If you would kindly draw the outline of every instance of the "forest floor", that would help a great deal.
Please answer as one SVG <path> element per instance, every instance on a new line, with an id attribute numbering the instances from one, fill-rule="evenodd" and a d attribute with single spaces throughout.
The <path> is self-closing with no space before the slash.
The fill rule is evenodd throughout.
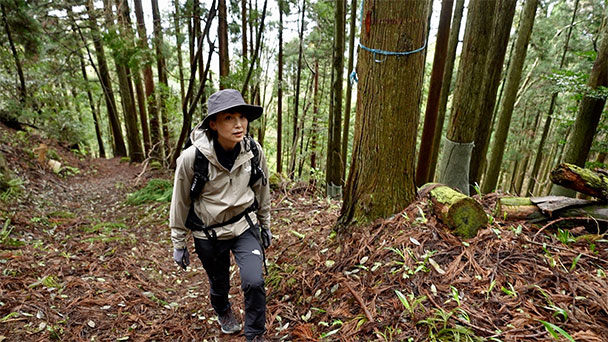
<path id="1" fill-rule="evenodd" d="M 267 338 L 271 341 L 568 341 L 608 341 L 608 242 L 603 235 L 578 228 L 568 231 L 520 222 L 504 222 L 496 218 L 474 238 L 463 242 L 451 234 L 438 222 L 426 200 L 417 201 L 392 218 L 338 232 L 333 229 L 341 203 L 314 196 L 306 186 L 296 186 L 273 190 L 272 223 L 275 239 L 267 254 Z M 0 149 L 20 182 L 0 197 L 0 341 L 244 341 L 243 335 L 222 336 L 208 300 L 208 283 L 200 262 L 194 255 L 187 271 L 180 270 L 172 260 L 168 218 L 168 202 L 154 201 L 137 205 L 126 204 L 128 195 L 144 187 L 152 179 L 172 179 L 171 173 L 111 159 L 89 159 L 37 136 L 0 127 Z M 56 174 L 37 159 L 33 151 L 43 143 L 50 147 L 46 155 L 62 162 L 63 169 Z M 231 300 L 238 316 L 244 314 L 237 269 L 233 269 Z M 490 215 L 498 194 L 478 199 Z"/>

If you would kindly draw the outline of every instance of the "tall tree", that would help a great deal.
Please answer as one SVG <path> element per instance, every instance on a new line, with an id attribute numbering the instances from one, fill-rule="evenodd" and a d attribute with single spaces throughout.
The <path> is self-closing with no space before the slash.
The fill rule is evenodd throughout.
<path id="1" fill-rule="evenodd" d="M 481 101 L 479 117 L 477 121 L 475 143 L 472 153 L 470 165 L 469 180 L 470 184 L 481 184 L 480 179 L 486 164 L 486 155 L 496 101 L 497 92 L 503 68 L 504 61 L 517 0 L 500 0 L 496 5 L 492 37 L 486 62 L 482 87 L 484 94 Z"/>
<path id="2" fill-rule="evenodd" d="M 241 22 L 242 44 L 242 49 L 241 54 L 243 66 L 247 65 L 246 64 L 248 54 L 247 45 L 247 28 L 248 30 L 247 21 L 247 1 L 245 0 L 241 0 Z"/>
<path id="3" fill-rule="evenodd" d="M 424 54 L 419 52 L 400 57 L 388 56 L 377 56 L 385 60 L 381 63 L 376 62 L 373 54 L 368 51 L 360 50 L 358 57 L 358 67 L 359 79 L 357 97 L 355 133 L 353 144 L 352 160 L 339 221 L 344 225 L 354 222 L 361 223 L 369 222 L 380 217 L 387 217 L 401 210 L 415 198 L 414 173 L 416 132 L 419 115 L 423 74 Z M 361 34 L 361 44 L 367 47 L 391 51 L 416 50 L 425 44 L 428 3 L 424 1 L 366 1 L 363 8 L 364 18 Z M 398 18 L 412 18 L 396 24 L 372 25 L 370 20 L 375 17 L 388 15 Z M 378 177 L 378 167 L 382 167 L 382 177 Z"/>
<path id="4" fill-rule="evenodd" d="M 87 12 L 89 18 L 90 30 L 96 52 L 98 68 L 98 77 L 100 81 L 105 101 L 112 134 L 112 141 L 113 155 L 117 157 L 122 157 L 127 155 L 126 146 L 122 135 L 121 126 L 119 118 L 111 80 L 101 36 L 97 22 L 97 17 L 93 3 L 93 0 L 88 0 L 86 4 Z M 89 53 L 89 58 L 92 65 L 94 64 Z"/>
<path id="5" fill-rule="evenodd" d="M 515 45 L 515 49 L 509 70 L 504 90 L 505 93 L 499 114 L 498 124 L 494 136 L 494 140 L 490 157 L 489 164 L 482 187 L 482 192 L 487 193 L 493 191 L 496 187 L 504 153 L 505 145 L 511 121 L 512 114 L 518 91 L 530 36 L 532 32 L 538 0 L 530 0 L 525 2 L 521 17 L 521 21 L 518 36 Z"/>
<path id="6" fill-rule="evenodd" d="M 543 159 L 542 155 L 548 134 L 551 127 L 552 118 L 554 113 L 558 92 L 553 92 L 551 98 L 551 99 L 539 145 L 537 149 L 533 166 L 527 186 L 527 195 L 532 196 L 537 182 L 538 172 L 540 168 L 542 159 Z M 559 67 L 560 70 L 564 68 L 566 56 L 573 27 L 576 16 L 578 10 L 579 0 L 575 0 L 574 8 L 572 13 L 572 17 L 568 29 L 565 40 L 564 47 L 561 57 Z"/>
<path id="7" fill-rule="evenodd" d="M 25 79 L 22 64 L 13 39 L 11 27 L 8 23 L 7 17 L 6 10 L 4 3 L 0 3 L 0 8 L 2 16 L 2 19 L 9 43 L 10 49 L 14 59 L 18 77 L 19 81 L 19 99 L 22 104 L 26 104 L 27 93 Z"/>
<path id="8" fill-rule="evenodd" d="M 430 154 L 431 156 L 429 174 L 429 179 L 434 179 L 435 172 L 438 158 L 441 139 L 443 132 L 446 111 L 448 99 L 451 90 L 454 65 L 457 48 L 459 41 L 459 35 L 464 8 L 464 0 L 456 0 L 452 23 L 450 31 L 448 46 L 442 82 L 438 112 L 437 121 L 433 135 L 433 140 Z"/>
<path id="9" fill-rule="evenodd" d="M 279 25 L 278 50 L 279 48 L 278 55 L 277 90 L 277 167 L 276 172 L 281 173 L 282 171 L 282 123 L 283 90 L 283 11 L 282 7 L 283 3 L 282 0 L 278 0 L 279 14 Z"/>
<path id="10" fill-rule="evenodd" d="M 149 117 L 150 135 L 151 145 L 150 156 L 158 159 L 161 155 L 161 151 L 157 144 L 162 140 L 162 134 L 160 128 L 157 103 L 152 68 L 151 64 L 153 63 L 152 57 L 150 53 L 144 53 L 143 68 L 145 95 L 147 101 Z M 142 4 L 141 0 L 134 0 L 134 4 L 137 23 L 137 29 L 139 37 L 139 48 L 145 51 L 149 51 L 149 47 L 147 41 L 147 37 Z"/>
<path id="11" fill-rule="evenodd" d="M 349 48 L 348 57 L 347 80 L 347 85 L 345 101 L 345 105 L 342 141 L 342 145 L 341 149 L 343 166 L 341 179 L 345 178 L 346 167 L 348 156 L 348 147 L 350 123 L 352 96 L 352 87 L 353 83 L 350 79 L 349 73 L 353 72 L 354 56 L 354 43 L 356 32 L 355 32 L 357 16 L 356 7 L 357 0 L 352 0 L 351 3 L 350 22 L 349 31 Z"/>
<path id="12" fill-rule="evenodd" d="M 180 87 L 180 99 L 183 103 L 185 96 L 185 88 L 183 70 L 182 46 L 183 41 L 183 37 L 180 30 L 181 25 L 180 20 L 180 9 L 179 0 L 174 0 L 174 22 L 176 45 L 176 51 L 178 63 L 178 71 Z"/>
<path id="13" fill-rule="evenodd" d="M 226 0 L 219 0 L 218 5 L 218 30 L 219 52 L 219 67 L 220 85 L 220 89 L 224 89 L 226 86 L 226 78 L 229 74 L 229 69 L 230 65 L 229 60 L 228 34 L 227 11 Z"/>
<path id="14" fill-rule="evenodd" d="M 241 92 L 244 94 L 246 92 L 248 84 L 252 76 L 254 69 L 257 65 L 259 69 L 259 55 L 262 41 L 262 37 L 264 30 L 264 26 L 266 14 L 267 4 L 268 0 L 265 0 L 264 3 L 259 25 L 256 34 L 256 44 L 255 49 L 251 58 L 251 62 L 245 80 L 244 80 Z M 260 103 L 259 99 L 259 88 L 258 89 L 255 93 L 257 98 L 255 101 L 258 106 Z M 259 84 L 255 85 L 259 86 Z M 263 137 L 263 135 L 260 136 Z"/>
<path id="15" fill-rule="evenodd" d="M 154 42 L 156 53 L 158 80 L 159 78 L 159 106 L 161 117 L 163 139 L 164 153 L 165 157 L 170 155 L 170 144 L 169 127 L 166 103 L 169 89 L 167 75 L 165 57 L 163 51 L 163 36 L 158 0 L 151 0 L 152 7 L 153 21 Z"/>
<path id="16" fill-rule="evenodd" d="M 428 96 L 422 135 L 418 158 L 416 173 L 416 185 L 421 186 L 431 180 L 430 167 L 432 147 L 437 119 L 443 76 L 445 68 L 453 3 L 453 0 L 443 0 L 440 15 L 440 20 L 437 33 L 436 44 Z M 449 84 L 444 86 L 449 87 Z"/>
<path id="17" fill-rule="evenodd" d="M 587 83 L 587 91 L 580 103 L 573 128 L 572 133 L 567 141 L 562 162 L 569 163 L 582 167 L 584 167 L 588 158 L 593 139 L 596 134 L 599 121 L 605 105 L 606 99 L 606 93 L 601 91 L 598 92 L 599 88 L 608 86 L 608 30 L 607 15 L 604 19 L 603 26 L 600 33 L 601 42 L 592 68 Z M 558 186 L 553 186 L 552 195 L 574 195 L 574 191 Z"/>
<path id="18" fill-rule="evenodd" d="M 442 152 L 442 158 L 440 166 L 440 182 L 460 190 L 465 194 L 469 194 L 469 164 L 475 135 L 474 128 L 477 121 L 481 99 L 483 93 L 482 88 L 483 72 L 486 60 L 487 49 L 491 36 L 495 2 L 482 0 L 470 0 L 463 47 L 456 84 L 451 115 L 445 142 Z"/>
<path id="19" fill-rule="evenodd" d="M 332 93 L 330 109 L 331 111 L 328 133 L 328 148 L 327 153 L 326 176 L 327 194 L 332 197 L 339 197 L 343 183 L 342 172 L 345 162 L 342 158 L 341 149 L 341 133 L 342 99 L 345 37 L 345 14 L 346 0 L 335 0 L 334 33 L 334 40 L 332 70 L 333 76 Z"/>
<path id="20" fill-rule="evenodd" d="M 297 68 L 296 73 L 295 100 L 293 120 L 293 131 L 291 151 L 289 173 L 293 179 L 294 174 L 296 159 L 297 144 L 298 130 L 299 100 L 301 75 L 302 63 L 303 49 L 304 31 L 305 22 L 306 0 L 302 0 L 301 17 L 299 37 L 299 44 Z"/>
<path id="21" fill-rule="evenodd" d="M 127 133 L 129 156 L 132 162 L 140 162 L 144 160 L 144 155 L 139 135 L 139 131 L 137 127 L 137 113 L 132 85 L 130 75 L 130 69 L 128 65 L 130 56 L 125 53 L 128 49 L 114 49 L 113 55 L 117 71 L 121 100 Z M 115 24 L 111 1 L 109 0 L 104 0 L 104 4 L 106 20 L 106 24 L 112 35 L 118 37 L 116 32 L 113 27 Z M 124 4 L 118 3 L 125 0 L 117 0 L 117 11 L 119 14 L 119 22 L 121 17 L 120 6 Z M 121 37 L 126 36 L 127 32 L 121 31 Z M 124 26 L 120 25 L 118 26 L 124 30 Z M 122 43 L 128 44 L 127 41 Z M 129 39 L 128 35 L 125 39 Z"/>

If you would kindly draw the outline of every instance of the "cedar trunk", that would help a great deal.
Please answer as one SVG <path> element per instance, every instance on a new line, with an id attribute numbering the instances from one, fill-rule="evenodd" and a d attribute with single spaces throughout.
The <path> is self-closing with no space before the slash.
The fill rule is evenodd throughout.
<path id="1" fill-rule="evenodd" d="M 344 32 L 345 28 L 345 12 L 346 0 L 336 0 L 335 16 L 334 37 L 332 71 L 334 76 L 333 78 L 331 104 L 332 115 L 329 116 L 332 121 L 329 125 L 326 176 L 327 192 L 330 197 L 339 197 L 339 192 L 337 193 L 332 189 L 336 187 L 342 187 L 343 183 L 342 176 L 342 169 L 345 163 L 342 159 L 341 148 L 341 127 L 342 105 L 343 74 L 345 38 Z"/>
<path id="2" fill-rule="evenodd" d="M 361 223 L 369 222 L 381 217 L 387 217 L 401 210 L 415 198 L 414 172 L 414 161 L 416 132 L 419 116 L 423 75 L 424 53 L 416 53 L 400 57 L 388 56 L 383 63 L 377 63 L 372 53 L 360 49 L 358 57 L 358 67 L 359 79 L 357 97 L 355 134 L 353 144 L 352 161 L 344 195 L 344 200 L 339 221 L 344 225 L 354 222 Z M 407 51 L 417 49 L 424 45 L 426 32 L 428 3 L 421 1 L 379 1 L 374 4 L 367 1 L 362 13 L 370 13 L 367 25 L 362 25 L 361 43 L 371 48 L 393 51 Z M 396 18 L 406 18 L 399 23 L 385 24 L 373 23 L 369 21 L 373 16 L 389 14 Z M 378 167 L 382 167 L 382 178 L 378 174 Z"/>
<path id="3" fill-rule="evenodd" d="M 445 69 L 446 60 L 449 38 L 449 33 L 453 4 L 453 0 L 443 0 L 440 15 L 440 20 L 437 35 L 435 53 L 434 57 L 426 109 L 422 135 L 418 158 L 416 173 L 416 185 L 420 186 L 430 181 L 430 163 L 431 161 L 435 129 L 437 124 L 437 120 L 443 77 Z M 449 83 L 445 86 L 449 87 Z"/>
<path id="4" fill-rule="evenodd" d="M 350 81 L 350 74 L 353 70 L 354 58 L 354 43 L 356 23 L 356 0 L 352 0 L 351 3 L 350 22 L 349 35 L 349 49 L 347 75 L 347 87 L 346 92 L 345 105 L 342 141 L 342 145 L 341 149 L 343 165 L 341 178 L 344 179 L 346 175 L 345 175 L 348 156 L 348 147 L 350 123 L 352 96 L 352 88 L 353 82 Z"/>
<path id="5" fill-rule="evenodd" d="M 475 130 L 481 101 L 484 94 L 482 84 L 487 53 L 487 47 L 490 42 L 494 12 L 495 1 L 471 0 L 469 4 L 469 8 L 463 47 L 455 89 L 451 116 L 446 137 L 446 142 L 442 150 L 442 160 L 440 166 L 440 182 L 457 189 L 468 195 L 469 191 L 469 166 L 472 147 L 475 136 Z"/>
<path id="6" fill-rule="evenodd" d="M 530 0 L 525 2 L 519 31 L 514 50 L 514 55 L 509 70 L 504 90 L 504 97 L 499 114 L 498 124 L 494 136 L 494 140 L 490 157 L 489 164 L 482 187 L 482 193 L 489 193 L 495 189 L 504 153 L 506 141 L 509 129 L 514 106 L 516 99 L 524 63 L 527 52 L 528 44 L 533 27 L 538 0 Z"/>
<path id="7" fill-rule="evenodd" d="M 277 95 L 277 169 L 277 173 L 282 173 L 282 121 L 283 117 L 282 113 L 283 97 L 283 19 L 282 2 L 283 1 L 279 0 L 279 35 L 278 70 L 277 79 L 278 84 Z"/>
<path id="8" fill-rule="evenodd" d="M 161 156 L 160 149 L 156 144 L 162 140 L 162 136 L 160 128 L 154 82 L 152 68 L 151 66 L 152 62 L 151 55 L 148 53 L 143 54 L 144 58 L 143 70 L 144 80 L 145 96 L 148 106 L 150 133 L 150 144 L 151 142 L 150 156 L 158 159 Z M 149 49 L 143 11 L 141 0 L 134 0 L 134 4 L 137 23 L 137 29 L 139 37 L 139 47 L 144 51 L 150 50 Z"/>
<path id="9" fill-rule="evenodd" d="M 113 155 L 117 157 L 122 157 L 127 155 L 125 143 L 122 134 L 120 120 L 119 120 L 117 108 L 107 63 L 101 35 L 97 23 L 97 18 L 92 0 L 88 0 L 86 7 L 89 18 L 90 29 L 97 57 L 99 78 L 103 92 L 112 135 L 112 139 Z"/>
<path id="10" fill-rule="evenodd" d="M 293 180 L 295 167 L 296 160 L 297 142 L 298 132 L 297 130 L 298 126 L 299 104 L 300 89 L 301 77 L 301 73 L 303 50 L 303 40 L 305 15 L 306 1 L 307 0 L 303 0 L 301 11 L 301 25 L 299 35 L 299 47 L 297 68 L 296 72 L 295 101 L 294 110 L 293 131 L 291 151 L 290 157 L 289 174 Z"/>
<path id="11" fill-rule="evenodd" d="M 483 172 L 486 162 L 486 157 L 494 114 L 494 109 L 496 102 L 497 92 L 500 81 L 511 28 L 517 0 L 500 0 L 495 10 L 494 26 L 492 40 L 487 57 L 482 88 L 486 92 L 481 103 L 478 124 L 476 130 L 475 145 L 472 152 L 469 175 L 469 182 L 472 184 L 480 184 Z"/>
<path id="12" fill-rule="evenodd" d="M 158 0 L 152 0 L 153 23 L 153 27 L 157 64 L 157 70 L 159 82 L 159 105 L 162 130 L 163 135 L 164 155 L 169 157 L 170 153 L 170 141 L 168 125 L 168 118 L 166 106 L 166 101 L 169 89 L 168 87 L 167 72 L 165 69 L 165 65 L 166 65 L 162 47 L 163 43 L 162 29 L 158 4 Z"/>
<path id="13" fill-rule="evenodd" d="M 219 0 L 218 5 L 218 30 L 219 52 L 219 67 L 220 85 L 220 89 L 226 89 L 226 78 L 229 74 L 229 67 L 230 65 L 229 60 L 228 35 L 227 12 L 226 0 Z"/>
<path id="14" fill-rule="evenodd" d="M 448 46 L 447 58 L 443 75 L 439 106 L 437 118 L 437 122 L 433 135 L 433 139 L 431 151 L 431 157 L 429 173 L 429 179 L 434 178 L 436 169 L 440 145 L 442 135 L 444 126 L 448 97 L 450 93 L 454 66 L 456 51 L 459 40 L 458 40 L 464 7 L 464 0 L 457 0 L 456 2 L 449 39 Z"/>

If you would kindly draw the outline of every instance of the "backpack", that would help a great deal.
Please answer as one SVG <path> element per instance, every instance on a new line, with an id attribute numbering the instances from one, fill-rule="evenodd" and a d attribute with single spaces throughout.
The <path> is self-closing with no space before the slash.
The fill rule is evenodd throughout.
<path id="1" fill-rule="evenodd" d="M 213 228 L 215 228 L 238 222 L 244 216 L 257 210 L 258 204 L 256 199 L 253 204 L 242 212 L 233 217 L 227 221 L 209 226 L 206 226 L 196 214 L 194 210 L 194 202 L 201 194 L 205 184 L 209 181 L 209 161 L 197 147 L 195 150 L 194 174 L 190 190 L 190 195 L 191 203 L 188 215 L 185 224 L 186 227 L 193 231 L 203 231 L 209 240 L 216 240 L 217 237 Z M 248 135 L 245 138 L 254 156 L 251 160 L 251 175 L 247 186 L 252 187 L 261 177 L 263 186 L 267 184 L 267 179 L 260 165 L 260 153 L 256 141 Z M 188 139 L 185 149 L 193 143 Z"/>

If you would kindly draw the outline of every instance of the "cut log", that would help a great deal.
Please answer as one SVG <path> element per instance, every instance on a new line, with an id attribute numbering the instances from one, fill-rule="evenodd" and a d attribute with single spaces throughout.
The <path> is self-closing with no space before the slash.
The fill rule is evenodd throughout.
<path id="1" fill-rule="evenodd" d="M 608 202 L 608 175 L 603 171 L 599 172 L 579 167 L 572 164 L 563 163 L 553 170 L 550 177 L 553 183 L 597 198 Z"/>
<path id="2" fill-rule="evenodd" d="M 494 214 L 498 218 L 506 221 L 511 220 L 524 220 L 533 221 L 546 219 L 538 206 L 533 203 L 530 198 L 524 197 L 503 197 L 498 200 Z"/>
<path id="3" fill-rule="evenodd" d="M 432 204 L 435 215 L 445 224 L 449 227 L 453 234 L 462 238 L 471 238 L 475 236 L 480 228 L 487 225 L 488 219 L 486 214 L 480 204 L 472 198 L 461 193 L 447 186 L 434 183 L 427 183 L 419 190 L 419 196 L 423 197 L 428 194 Z"/>

